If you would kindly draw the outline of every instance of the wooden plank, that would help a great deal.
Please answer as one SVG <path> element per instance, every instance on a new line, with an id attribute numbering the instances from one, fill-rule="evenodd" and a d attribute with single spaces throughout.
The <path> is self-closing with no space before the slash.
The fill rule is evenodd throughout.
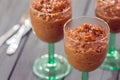
<path id="1" fill-rule="evenodd" d="M 47 44 L 44 43 L 38 40 L 35 36 L 36 35 L 31 34 L 27 43 L 25 44 L 27 44 L 24 49 L 20 58 L 12 75 L 10 79 L 11 80 L 31 80 L 29 79 L 33 80 L 34 76 L 32 78 L 31 75 L 33 75 L 32 72 L 32 65 L 35 59 L 46 53 L 47 53 Z"/>
<path id="2" fill-rule="evenodd" d="M 86 15 L 87 10 L 91 1 L 92 0 L 72 0 L 72 6 L 73 18 L 81 16 Z"/>
<path id="3" fill-rule="evenodd" d="M 95 14 L 95 10 L 94 12 L 95 9 L 94 4 L 95 0 L 91 0 L 90 5 L 87 11 L 86 16 L 91 16 L 92 17 L 93 16 L 94 18 Z"/>
<path id="4" fill-rule="evenodd" d="M 109 71 L 105 70 L 104 69 L 103 74 L 101 78 L 101 80 L 117 80 L 118 75 L 118 71 Z"/>
<path id="5" fill-rule="evenodd" d="M 46 53 L 47 53 L 47 43 L 42 42 L 42 41 L 37 39 L 35 35 L 34 36 L 32 32 L 31 34 L 28 41 L 27 42 L 21 56 L 20 57 L 20 58 L 16 66 L 10 79 L 11 80 L 41 80 L 37 78 L 35 78 L 37 77 L 33 75 L 32 70 L 32 65 L 36 58 L 37 58 Z M 85 7 L 87 3 L 87 0 L 72 0 L 73 2 L 73 17 L 77 17 L 83 15 Z M 64 52 L 63 41 L 63 40 L 55 44 L 56 46 L 56 51 L 54 51 L 58 54 L 65 56 Z M 66 76 L 68 77 L 64 79 L 67 80 L 74 80 L 76 77 L 76 79 L 80 78 L 81 74 L 80 72 L 74 69 L 73 69 L 72 73 L 68 76 Z"/>
<path id="6" fill-rule="evenodd" d="M 21 1 L 14 0 L 8 1 L 10 0 L 1 0 L 0 5 L 0 27 L 2 27 L 2 29 L 0 29 L 0 35 L 1 35 L 15 24 L 18 22 L 23 12 L 27 10 L 28 8 L 28 6 L 26 5 L 29 5 L 25 3 L 28 3 L 28 0 L 19 0 Z"/>
<path id="7" fill-rule="evenodd" d="M 120 80 L 120 71 L 119 69 L 117 80 Z"/>
<path id="8" fill-rule="evenodd" d="M 0 28 L 1 26 L 0 32 L 0 36 L 7 31 L 14 25 L 17 23 L 18 23 L 19 20 L 23 12 L 27 10 L 25 9 L 29 8 L 26 6 L 26 2 L 27 3 L 29 2 L 26 0 L 0 0 Z M 21 50 L 23 49 L 21 48 L 25 45 L 24 41 L 25 42 L 27 38 L 26 36 L 22 41 L 19 48 L 15 54 L 11 56 L 6 55 L 7 44 L 6 46 L 6 44 L 1 47 L 0 48 L 0 79 L 3 80 L 8 80 L 9 74 L 10 74 L 15 63 Z"/>

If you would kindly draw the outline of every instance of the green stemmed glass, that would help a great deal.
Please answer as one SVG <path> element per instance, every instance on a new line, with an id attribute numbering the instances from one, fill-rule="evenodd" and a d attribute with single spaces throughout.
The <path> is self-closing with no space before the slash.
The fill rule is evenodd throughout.
<path id="1" fill-rule="evenodd" d="M 55 48 L 54 44 L 59 41 L 63 38 L 63 26 L 66 21 L 72 17 L 72 13 L 71 0 L 31 0 L 30 5 L 30 14 L 32 26 L 34 32 L 37 37 L 41 40 L 48 43 L 48 54 L 46 54 L 35 60 L 34 64 L 33 65 L 33 72 L 37 77 L 42 79 L 45 80 L 59 80 L 63 78 L 69 74 L 71 70 L 71 66 L 68 63 L 66 59 L 62 56 L 55 54 L 54 55 Z"/>
<path id="2" fill-rule="evenodd" d="M 101 67 L 102 69 L 111 70 L 119 70 L 120 68 L 120 53 L 118 49 L 116 47 L 116 34 L 120 32 L 120 8 L 119 4 L 120 6 L 120 1 L 118 0 L 96 0 L 95 5 L 95 10 L 96 16 L 104 20 L 109 24 L 110 30 L 110 37 L 109 48 L 107 54 L 107 55 L 104 62 Z"/>
<path id="3" fill-rule="evenodd" d="M 110 32 L 108 24 L 104 21 L 98 18 L 94 17 L 83 17 L 85 16 L 77 18 L 76 18 L 68 20 L 65 24 L 64 27 L 64 46 L 67 58 L 70 64 L 76 69 L 80 71 L 82 71 L 82 76 L 81 80 L 88 80 L 89 78 L 89 74 L 87 73 L 96 69 L 101 65 L 105 58 L 107 52 L 109 37 L 109 30 Z M 96 31 L 92 29 L 95 28 L 94 25 L 101 27 L 101 29 L 103 29 L 106 35 L 103 37 L 99 39 L 93 41 L 89 41 L 92 39 L 96 39 L 92 36 L 87 36 L 89 35 L 94 35 L 94 31 Z M 82 27 L 83 25 L 83 23 L 87 23 L 89 25 L 84 25 L 84 27 Z M 99 36 L 95 36 L 96 38 Z M 96 30 L 98 30 L 97 27 Z M 81 26 L 81 30 L 80 28 Z M 88 29 L 89 27 L 89 31 Z M 86 36 L 84 36 L 85 34 Z M 88 33 L 90 34 L 87 34 Z"/>

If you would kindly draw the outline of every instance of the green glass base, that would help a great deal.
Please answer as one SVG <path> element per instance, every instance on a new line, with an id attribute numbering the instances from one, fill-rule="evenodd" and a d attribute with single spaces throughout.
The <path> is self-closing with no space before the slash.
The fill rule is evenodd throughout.
<path id="1" fill-rule="evenodd" d="M 53 64 L 48 64 L 48 55 L 45 55 L 37 59 L 36 60 L 34 64 L 33 65 L 33 72 L 37 77 L 42 79 L 45 80 L 60 80 L 66 76 L 71 72 L 71 67 L 68 63 L 66 59 L 61 56 L 55 54 L 55 63 Z"/>
<path id="2" fill-rule="evenodd" d="M 107 55 L 102 65 L 101 66 L 102 69 L 113 71 L 114 70 L 120 70 L 120 55 L 119 51 L 115 50 L 112 52 L 111 53 L 113 54 L 107 53 Z"/>

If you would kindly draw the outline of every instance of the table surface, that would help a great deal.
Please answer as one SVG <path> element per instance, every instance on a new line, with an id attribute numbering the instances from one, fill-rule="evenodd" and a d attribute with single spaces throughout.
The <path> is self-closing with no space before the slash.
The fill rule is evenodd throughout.
<path id="1" fill-rule="evenodd" d="M 6 55 L 6 50 L 8 46 L 5 44 L 1 47 L 0 48 L 0 80 L 42 80 L 35 77 L 32 71 L 32 65 L 36 58 L 37 58 L 46 53 L 47 53 L 47 43 L 45 43 L 38 39 L 33 33 L 33 31 L 31 31 L 25 36 L 23 38 L 16 52 L 11 56 Z M 0 28 L 1 26 L 0 32 L 0 36 L 3 34 L 14 25 L 18 23 L 23 13 L 29 10 L 29 0 L 0 0 Z M 72 0 L 73 6 L 73 17 L 84 16 L 95 16 L 94 13 L 94 0 Z M 120 71 L 109 71 L 98 68 L 98 69 L 95 70 L 89 73 L 89 80 L 120 80 Z M 80 72 L 77 70 L 73 69 L 71 73 L 66 77 L 65 76 L 64 80 L 81 80 L 81 72 Z M 63 44 L 63 40 L 62 40 L 54 45 L 56 46 L 55 52 L 60 55 L 65 56 L 65 54 Z M 115 41 L 119 44 L 116 45 L 120 46 L 119 41 L 120 38 L 119 38 Z M 119 37 L 119 34 L 116 35 Z"/>

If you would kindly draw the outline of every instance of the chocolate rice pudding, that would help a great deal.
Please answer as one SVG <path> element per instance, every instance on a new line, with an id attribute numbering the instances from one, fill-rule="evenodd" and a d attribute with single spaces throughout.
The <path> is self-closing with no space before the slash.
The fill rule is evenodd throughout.
<path id="1" fill-rule="evenodd" d="M 98 26 L 85 23 L 80 26 L 69 30 L 66 30 L 65 33 L 64 43 L 66 55 L 70 64 L 75 68 L 81 71 L 87 72 L 92 71 L 99 67 L 102 63 L 106 55 L 107 50 L 108 46 L 108 38 L 105 38 L 107 34 L 105 31 L 105 30 Z"/>
<path id="2" fill-rule="evenodd" d="M 31 20 L 33 27 L 34 30 L 38 38 L 46 42 L 51 43 L 56 42 L 62 39 L 63 37 L 63 26 L 66 21 L 71 18 L 72 14 L 71 6 L 71 2 L 67 0 L 33 0 L 33 2 L 31 4 L 30 10 Z"/>
<path id="3" fill-rule="evenodd" d="M 105 20 L 109 25 L 110 27 L 110 31 L 114 33 L 116 33 L 120 32 L 120 0 L 96 0 L 96 6 L 95 4 L 96 8 L 96 11 L 95 12 L 97 17 L 98 17 Z"/>

